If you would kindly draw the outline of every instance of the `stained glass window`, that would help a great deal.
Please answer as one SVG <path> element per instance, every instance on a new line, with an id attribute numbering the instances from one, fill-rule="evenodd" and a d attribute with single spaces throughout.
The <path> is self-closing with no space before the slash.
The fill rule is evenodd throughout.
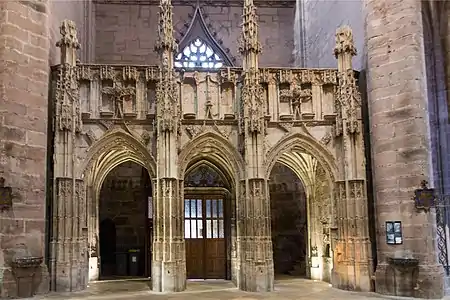
<path id="1" fill-rule="evenodd" d="M 184 48 L 175 58 L 175 67 L 180 68 L 192 68 L 215 69 L 220 68 L 224 65 L 223 60 L 220 56 L 215 53 L 214 50 L 201 39 L 197 38 Z"/>

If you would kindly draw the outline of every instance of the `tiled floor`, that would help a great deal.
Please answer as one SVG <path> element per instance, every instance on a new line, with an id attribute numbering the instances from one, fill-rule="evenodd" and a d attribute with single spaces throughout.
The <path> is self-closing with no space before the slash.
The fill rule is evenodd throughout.
<path id="1" fill-rule="evenodd" d="M 317 299 L 338 300 L 343 299 L 348 300 L 357 299 L 361 300 L 368 299 L 397 299 L 394 297 L 387 298 L 371 293 L 360 293 L 343 291 L 332 288 L 326 283 L 302 279 L 286 278 L 284 279 L 276 280 L 275 291 L 271 293 L 248 293 L 237 290 L 231 282 L 227 281 L 188 281 L 187 290 L 181 293 L 167 294 L 155 293 L 150 290 L 149 285 L 149 281 L 139 280 L 105 281 L 101 282 L 91 283 L 88 290 L 82 292 L 69 294 L 51 294 L 37 299 L 55 300 L 70 299 L 74 300 L 79 299 L 127 299 L 131 300 L 160 299 L 175 300 L 179 299 L 214 300 L 222 299 L 239 300 L 278 299 L 313 300 Z"/>

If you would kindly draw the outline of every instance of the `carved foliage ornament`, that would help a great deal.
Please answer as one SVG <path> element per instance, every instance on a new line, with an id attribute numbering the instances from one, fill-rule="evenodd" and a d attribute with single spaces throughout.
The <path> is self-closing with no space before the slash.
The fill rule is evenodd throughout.
<path id="1" fill-rule="evenodd" d="M 242 110 L 243 118 L 245 121 L 244 125 L 247 129 L 249 133 L 264 133 L 265 123 L 264 115 L 265 109 L 265 104 L 262 96 L 263 90 L 259 82 L 259 75 L 254 68 L 250 68 L 245 74 L 244 81 L 244 85 L 242 91 Z"/>
<path id="2" fill-rule="evenodd" d="M 63 20 L 61 27 L 60 25 L 60 30 L 61 38 L 56 44 L 57 47 L 68 47 L 77 49 L 80 47 L 80 43 L 78 42 L 76 25 L 73 21 L 69 20 Z"/>
<path id="3" fill-rule="evenodd" d="M 175 77 L 171 70 L 165 70 L 164 67 L 161 73 L 160 81 L 157 83 L 156 92 L 157 111 L 158 117 L 157 121 L 158 123 L 158 130 L 161 130 L 161 132 L 170 131 L 168 132 L 178 131 L 180 128 L 180 122 L 181 120 L 179 103 L 178 98 L 178 87 L 174 79 Z"/>
<path id="4" fill-rule="evenodd" d="M 79 87 L 77 77 L 77 68 L 68 64 L 64 64 L 59 66 L 55 92 L 56 100 L 56 124 L 58 129 L 62 131 L 70 131 L 75 130 L 76 133 L 81 133 L 82 126 L 79 91 Z"/>
<path id="5" fill-rule="evenodd" d="M 361 103 L 361 96 L 358 90 L 353 69 L 339 74 L 339 84 L 336 93 L 336 102 L 335 104 L 338 114 L 336 122 L 336 135 L 342 134 L 343 125 L 345 124 L 347 131 L 347 133 L 352 134 L 360 133 L 361 129 L 360 123 Z"/>

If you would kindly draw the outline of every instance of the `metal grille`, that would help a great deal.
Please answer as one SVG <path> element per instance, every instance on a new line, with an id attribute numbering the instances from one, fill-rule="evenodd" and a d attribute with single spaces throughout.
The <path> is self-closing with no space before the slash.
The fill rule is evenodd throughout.
<path id="1" fill-rule="evenodd" d="M 440 263 L 442 264 L 445 270 L 447 276 L 450 275 L 450 270 L 448 254 L 448 245 L 447 241 L 449 212 L 450 199 L 450 195 L 442 195 L 436 198 L 436 214 L 437 236 L 438 258 Z"/>

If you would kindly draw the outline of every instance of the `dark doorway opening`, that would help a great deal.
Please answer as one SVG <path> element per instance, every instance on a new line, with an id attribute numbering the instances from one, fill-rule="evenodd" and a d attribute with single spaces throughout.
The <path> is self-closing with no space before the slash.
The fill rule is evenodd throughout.
<path id="1" fill-rule="evenodd" d="M 129 278 L 149 277 L 151 272 L 152 215 L 151 210 L 152 194 L 150 178 L 146 169 L 133 162 L 126 162 L 113 169 L 106 177 L 100 192 L 99 213 L 100 279 L 105 280 Z"/>
<path id="2" fill-rule="evenodd" d="M 277 162 L 273 168 L 270 177 L 270 183 L 269 187 L 271 207 L 271 221 L 274 267 L 276 277 L 285 276 L 308 277 L 307 266 L 308 255 L 307 254 L 308 228 L 307 217 L 306 194 L 302 182 L 294 172 L 289 168 Z"/>

